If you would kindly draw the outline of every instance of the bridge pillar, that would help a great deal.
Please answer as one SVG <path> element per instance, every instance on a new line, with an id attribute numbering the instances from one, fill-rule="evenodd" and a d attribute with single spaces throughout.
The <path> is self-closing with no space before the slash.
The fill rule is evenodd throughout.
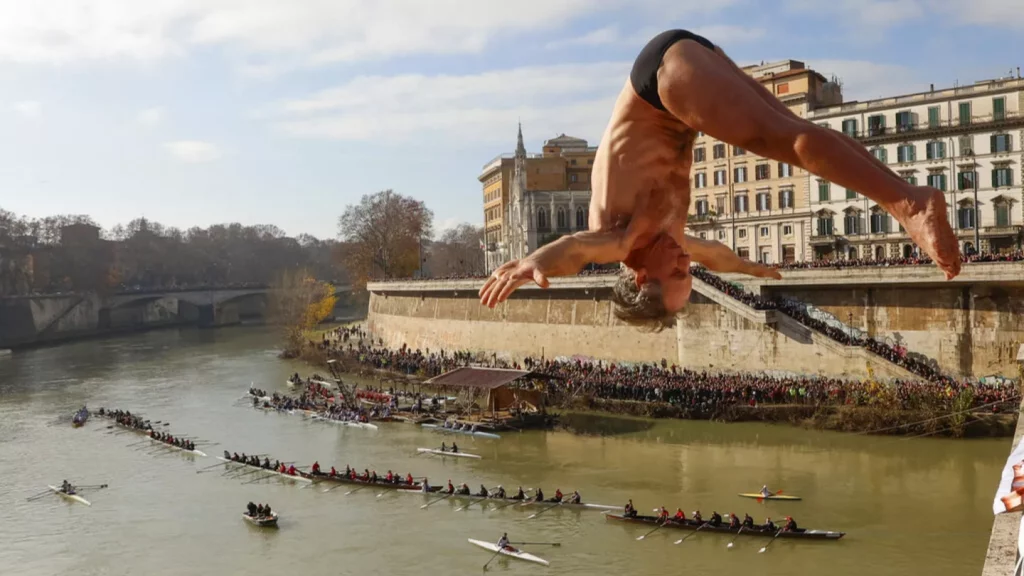
<path id="1" fill-rule="evenodd" d="M 202 305 L 197 306 L 198 312 L 198 325 L 201 327 L 211 327 L 216 326 L 216 306 L 212 304 Z"/>

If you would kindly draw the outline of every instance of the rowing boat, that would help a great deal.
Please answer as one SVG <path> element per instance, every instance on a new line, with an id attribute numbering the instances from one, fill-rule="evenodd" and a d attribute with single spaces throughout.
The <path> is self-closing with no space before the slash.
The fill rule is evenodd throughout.
<path id="1" fill-rule="evenodd" d="M 370 423 L 356 422 L 352 421 L 331 419 L 320 415 L 313 415 L 311 419 L 333 424 L 350 427 L 373 430 L 378 430 L 378 426 Z"/>
<path id="2" fill-rule="evenodd" d="M 512 498 L 507 498 L 485 497 L 474 494 L 462 494 L 456 493 L 448 496 L 457 499 L 469 499 L 479 501 L 485 501 L 499 503 L 506 503 L 511 504 L 517 501 L 520 506 L 540 506 L 557 507 L 578 510 L 600 510 L 604 511 L 617 510 L 621 509 L 621 506 L 617 506 L 588 503 L 570 503 L 564 500 L 560 503 L 555 502 L 548 500 L 539 501 L 532 499 L 523 500 Z M 442 495 L 447 494 L 441 490 L 445 487 L 435 486 L 431 488 L 431 494 Z"/>
<path id="3" fill-rule="evenodd" d="M 478 455 L 461 452 L 442 451 L 442 450 L 426 448 L 419 448 L 416 450 L 420 453 L 428 453 L 443 456 L 460 457 L 464 458 L 481 459 L 482 457 Z"/>
<path id="4" fill-rule="evenodd" d="M 312 479 L 299 475 L 293 475 L 262 467 L 235 461 L 219 456 L 218 455 L 217 459 L 229 464 L 260 470 L 266 473 L 280 476 L 287 479 L 304 482 L 312 483 Z"/>
<path id="5" fill-rule="evenodd" d="M 418 483 L 411 485 L 404 483 L 389 483 L 379 478 L 377 482 L 373 482 L 366 480 L 348 478 L 343 475 L 338 475 L 332 476 L 327 473 L 321 472 L 317 474 L 309 473 L 303 473 L 304 477 L 320 481 L 331 482 L 339 484 L 343 484 L 375 487 L 376 488 L 396 490 L 406 493 L 423 493 L 422 484 Z M 430 488 L 429 494 L 433 494 L 437 493 L 441 490 L 442 486 L 435 486 Z"/>
<path id="6" fill-rule="evenodd" d="M 736 535 L 741 534 L 746 536 L 775 537 L 793 539 L 824 540 L 838 540 L 844 536 L 845 532 L 800 529 L 793 531 L 768 530 L 761 527 L 734 529 L 725 524 L 718 526 L 705 525 L 703 529 L 701 524 L 689 519 L 682 523 L 678 523 L 670 520 L 664 524 L 664 527 L 692 531 L 701 528 L 702 532 L 711 532 Z M 659 518 L 654 516 L 647 516 L 625 517 L 620 514 L 610 514 L 604 514 L 608 519 L 640 524 L 655 526 L 661 525 Z"/>
<path id="7" fill-rule="evenodd" d="M 548 566 L 549 562 L 539 557 L 520 550 L 514 551 L 498 547 L 497 544 L 473 539 L 468 539 L 469 543 L 496 553 L 513 558 Z"/>
<path id="8" fill-rule="evenodd" d="M 740 493 L 739 496 L 742 497 L 755 499 L 768 500 L 795 501 L 799 501 L 803 499 L 800 497 L 787 495 L 775 494 L 765 496 L 760 493 Z"/>
<path id="9" fill-rule="evenodd" d="M 75 413 L 72 421 L 73 427 L 81 427 L 87 420 L 89 416 L 88 410 L 84 407 Z"/>
<path id="10" fill-rule="evenodd" d="M 271 512 L 270 517 L 253 517 L 248 514 L 243 514 L 242 516 L 244 520 L 258 527 L 277 527 L 278 516 L 276 512 Z"/>
<path id="11" fill-rule="evenodd" d="M 181 451 L 188 454 L 204 457 L 208 456 L 203 452 L 197 449 L 195 450 L 191 450 L 158 440 L 150 436 L 149 439 L 153 442 L 161 445 L 168 448 L 175 450 Z"/>
<path id="12" fill-rule="evenodd" d="M 71 501 L 78 502 L 87 506 L 91 506 L 91 503 L 77 494 L 69 494 L 62 491 L 61 489 L 51 485 L 48 485 L 48 488 L 66 500 Z"/>
<path id="13" fill-rule="evenodd" d="M 424 428 L 431 429 L 443 433 L 448 433 L 459 434 L 492 439 L 499 439 L 502 437 L 497 434 L 487 432 L 467 430 L 458 430 L 447 428 L 441 425 L 435 424 L 425 424 L 420 425 Z"/>

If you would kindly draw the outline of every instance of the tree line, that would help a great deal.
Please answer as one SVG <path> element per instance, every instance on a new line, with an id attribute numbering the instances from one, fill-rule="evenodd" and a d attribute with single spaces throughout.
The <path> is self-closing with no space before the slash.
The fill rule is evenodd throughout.
<path id="1" fill-rule="evenodd" d="M 0 208 L 0 296 L 76 291 L 112 291 L 278 283 L 286 276 L 301 270 L 303 276 L 337 285 L 351 283 L 358 289 L 371 280 L 421 277 L 478 275 L 484 272 L 481 227 L 464 224 L 444 231 L 434 240 L 433 214 L 422 201 L 387 190 L 363 196 L 358 203 L 347 206 L 338 220 L 338 239 L 320 239 L 306 233 L 291 237 L 275 225 L 220 224 L 183 230 L 141 217 L 100 232 L 94 240 L 87 230 L 72 241 L 61 241 L 66 227 L 78 224 L 100 227 L 88 215 L 58 215 L 35 219 L 20 216 Z"/>

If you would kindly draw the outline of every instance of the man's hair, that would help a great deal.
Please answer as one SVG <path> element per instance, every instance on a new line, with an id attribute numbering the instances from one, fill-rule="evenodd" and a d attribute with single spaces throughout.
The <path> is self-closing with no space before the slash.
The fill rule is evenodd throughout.
<path id="1" fill-rule="evenodd" d="M 614 305 L 614 313 L 617 318 L 625 323 L 640 328 L 645 331 L 658 332 L 664 329 L 674 327 L 676 320 L 675 315 L 667 311 L 664 305 L 660 282 L 651 279 L 641 288 L 637 288 L 635 272 L 627 268 L 623 267 L 613 289 L 611 299 Z"/>

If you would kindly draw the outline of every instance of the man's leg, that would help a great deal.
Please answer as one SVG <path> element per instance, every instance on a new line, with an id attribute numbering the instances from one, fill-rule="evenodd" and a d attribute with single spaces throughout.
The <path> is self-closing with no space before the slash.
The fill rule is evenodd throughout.
<path id="1" fill-rule="evenodd" d="M 839 185 L 855 190 L 874 200 L 902 223 L 910 236 L 945 272 L 948 279 L 957 276 L 960 268 L 959 247 L 948 222 L 944 195 L 936 189 L 912 186 L 893 175 L 890 170 L 860 148 L 858 144 L 838 132 L 823 128 L 780 110 L 766 100 L 760 87 L 751 86 L 743 72 L 737 72 L 727 59 L 694 42 L 679 42 L 666 52 L 658 77 L 659 93 L 666 108 L 685 124 L 730 144 L 743 147 L 756 154 L 798 166 Z"/>

